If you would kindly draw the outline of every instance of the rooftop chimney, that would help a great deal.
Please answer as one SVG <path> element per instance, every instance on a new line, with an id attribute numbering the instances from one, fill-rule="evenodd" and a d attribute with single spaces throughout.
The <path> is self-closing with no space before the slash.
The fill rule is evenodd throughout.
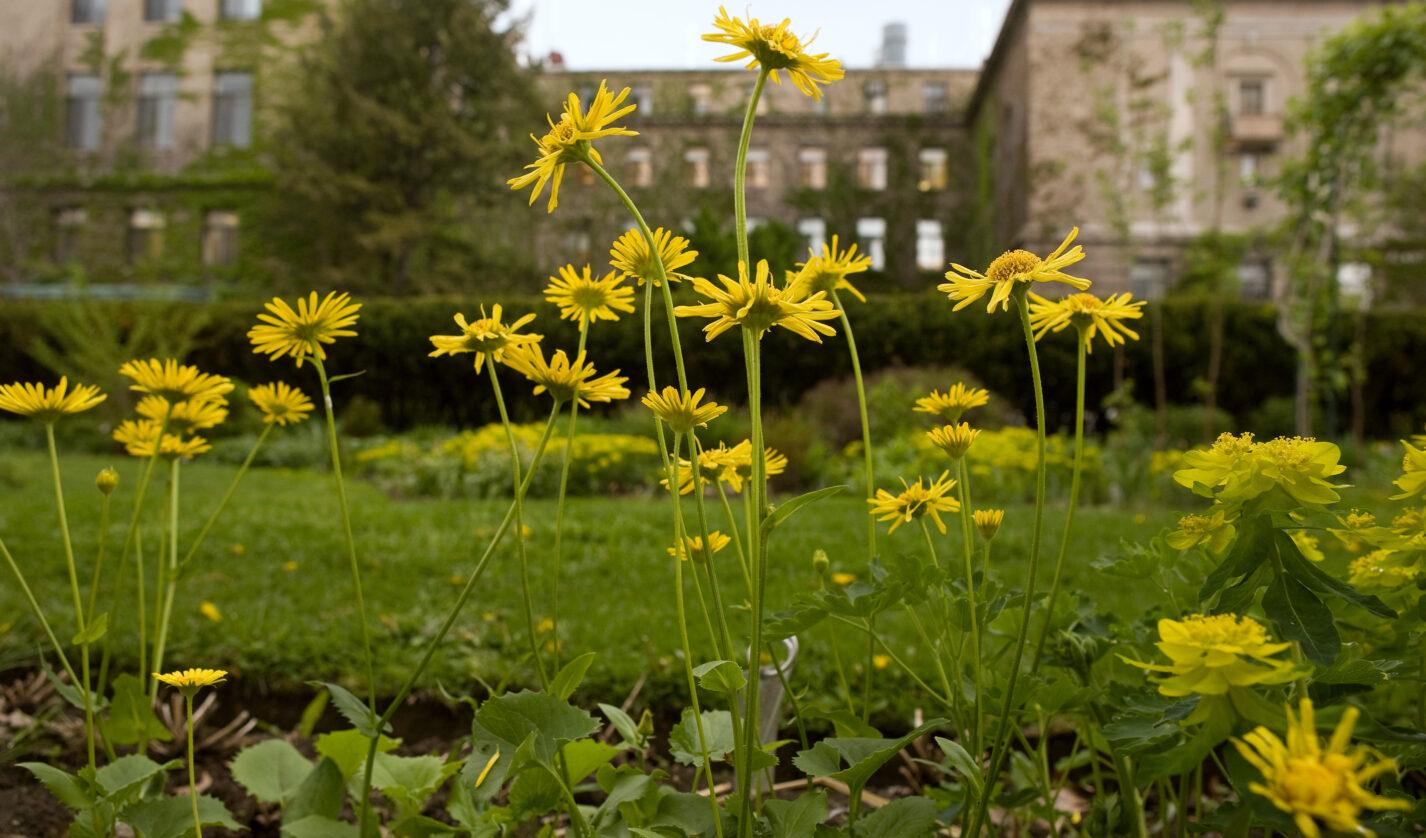
<path id="1" fill-rule="evenodd" d="M 886 68 L 904 68 L 906 64 L 906 55 L 908 36 L 907 24 L 900 22 L 884 24 L 882 43 L 878 50 L 875 63 L 877 67 Z"/>

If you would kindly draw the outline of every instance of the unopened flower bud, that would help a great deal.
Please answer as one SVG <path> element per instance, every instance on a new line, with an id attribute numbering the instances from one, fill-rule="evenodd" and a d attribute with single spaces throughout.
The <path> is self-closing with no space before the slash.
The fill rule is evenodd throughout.
<path id="1" fill-rule="evenodd" d="M 116 489 L 119 483 L 119 475 L 113 468 L 104 468 L 98 473 L 95 483 L 97 488 L 103 495 L 108 496 Z"/>
<path id="2" fill-rule="evenodd" d="M 830 562 L 825 550 L 817 549 L 812 556 L 812 565 L 814 570 L 818 575 L 822 575 L 826 574 L 830 566 Z"/>
<path id="3" fill-rule="evenodd" d="M 973 517 L 975 526 L 984 540 L 989 541 L 995 537 L 1004 519 L 1004 510 L 998 509 L 975 510 Z"/>

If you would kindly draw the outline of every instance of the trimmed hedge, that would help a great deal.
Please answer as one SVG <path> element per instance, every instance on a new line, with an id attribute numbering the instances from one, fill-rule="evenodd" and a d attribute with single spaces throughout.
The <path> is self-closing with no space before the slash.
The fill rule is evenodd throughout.
<path id="1" fill-rule="evenodd" d="M 333 373 L 363 371 L 367 374 L 337 384 L 340 400 L 361 396 L 379 406 L 384 423 L 396 430 L 427 424 L 470 427 L 497 420 L 488 385 L 474 377 L 468 360 L 428 359 L 430 334 L 454 332 L 453 313 L 476 314 L 482 300 L 473 297 L 365 300 L 357 337 L 343 341 L 334 355 Z M 1021 332 L 1011 314 L 988 316 L 977 307 L 954 313 L 941 296 L 930 294 L 888 294 L 848 305 L 860 352 L 868 371 L 891 366 L 954 365 L 973 371 L 989 387 L 1029 414 L 1033 399 Z M 1369 312 L 1367 358 L 1367 434 L 1383 438 L 1417 430 L 1426 411 L 1426 379 L 1417 366 L 1426 355 L 1426 319 L 1416 310 Z M 1240 420 L 1269 399 L 1293 395 L 1295 356 L 1277 333 L 1271 306 L 1234 302 L 1227 307 L 1219 404 Z M 311 389 L 311 375 L 253 354 L 245 336 L 260 306 L 252 302 L 213 303 L 210 320 L 189 359 L 204 368 L 250 382 L 282 378 Z M 764 340 L 764 397 L 769 405 L 791 406 L 818 381 L 851 374 L 841 335 L 819 347 L 778 330 Z M 1208 354 L 1207 305 L 1193 300 L 1161 303 L 1167 390 L 1173 404 L 1198 404 L 1194 383 L 1204 375 Z M 705 344 L 699 320 L 679 320 L 691 384 L 706 387 L 719 402 L 737 401 L 745 379 L 739 341 L 733 335 Z M 637 396 L 645 383 L 641 317 L 631 315 L 616 324 L 597 324 L 589 338 L 589 354 L 601 371 L 622 368 Z M 0 343 L 10 348 L 0 365 L 0 381 L 52 377 L 25 353 L 39 330 L 33 307 L 55 303 L 8 303 L 0 312 Z M 1040 342 L 1040 355 L 1052 423 L 1065 427 L 1072 417 L 1075 355 L 1072 337 L 1063 333 Z M 578 331 L 540 298 L 502 299 L 507 316 L 533 310 L 540 315 L 531 328 L 547 336 L 547 346 L 574 348 Z M 1153 400 L 1150 320 L 1139 321 L 1143 339 L 1124 349 L 1124 375 L 1136 382 L 1135 395 L 1141 403 Z M 1102 348 L 1090 356 L 1088 393 L 1092 405 L 1113 388 L 1115 353 Z M 667 327 L 656 298 L 654 333 L 661 382 L 673 381 Z M 544 400 L 515 397 L 514 412 L 526 421 L 543 417 Z M 133 319 L 136 303 L 114 303 L 114 317 Z"/>

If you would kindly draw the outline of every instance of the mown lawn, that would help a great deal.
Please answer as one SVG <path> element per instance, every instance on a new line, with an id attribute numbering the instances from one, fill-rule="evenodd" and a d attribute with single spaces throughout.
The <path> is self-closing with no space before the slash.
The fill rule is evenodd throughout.
<path id="1" fill-rule="evenodd" d="M 315 679 L 350 681 L 362 671 L 351 582 L 328 474 L 259 468 L 250 473 L 228 511 L 209 537 L 177 605 L 169 664 L 230 668 L 248 691 L 311 690 L 302 683 Z M 567 510 L 561 617 L 564 654 L 599 653 L 586 685 L 589 693 L 617 702 L 644 673 L 646 698 L 683 691 L 668 545 L 670 509 L 663 498 L 573 498 Z M 395 500 L 356 480 L 350 488 L 382 692 L 392 693 L 443 616 L 509 501 Z M 453 692 L 478 691 L 480 682 L 534 684 L 522 619 L 517 556 L 508 538 L 425 680 L 427 689 L 439 683 Z M 25 452 L 0 458 L 0 533 L 66 634 L 71 631 L 68 586 L 56 530 L 48 463 L 42 455 Z M 816 585 L 810 558 L 816 548 L 826 549 L 834 570 L 864 574 L 864 502 L 839 497 L 810 507 L 777 533 L 772 544 L 771 611 Z M 1124 540 L 1144 540 L 1177 518 L 1172 510 L 1119 511 L 1100 507 L 1081 511 L 1067 574 L 1067 587 L 1091 589 L 1100 606 L 1134 620 L 1144 612 L 1140 591 L 1097 575 L 1089 563 Z M 92 478 L 106 464 L 120 468 L 124 483 L 114 497 L 111 545 L 117 545 L 127 524 L 138 464 L 119 457 L 70 456 L 62 463 L 70 516 L 84 579 L 95 555 L 99 501 Z M 231 478 L 232 467 L 199 463 L 183 466 L 182 552 Z M 846 666 L 860 668 L 865 643 L 851 630 L 832 633 L 823 625 L 806 640 L 797 678 L 827 689 L 836 681 L 828 641 L 837 635 Z M 0 585 L 0 660 L 23 659 L 39 637 L 7 570 Z M 526 509 L 537 609 L 548 601 L 555 507 L 551 500 L 530 500 Z M 134 667 L 133 569 L 118 577 L 111 561 L 101 600 L 111 604 L 119 667 Z M 1031 514 L 1029 506 L 1014 506 L 996 543 L 995 564 L 1016 581 L 1023 573 Z M 144 537 L 150 582 L 161 534 L 159 491 L 155 491 Z M 721 555 L 725 595 L 732 599 L 743 587 L 732 549 Z M 883 550 L 923 551 L 919 529 L 903 527 Z M 895 618 L 885 621 L 910 658 L 916 657 L 911 628 Z M 1047 564 L 1057 541 L 1062 509 L 1047 515 Z M 889 689 L 887 710 L 905 709 L 910 690 Z M 693 617 L 694 643 L 707 650 L 702 617 Z M 199 613 L 202 601 L 215 604 L 222 618 L 216 622 Z M 884 677 L 911 684 L 889 668 Z M 943 555 L 959 555 L 948 540 Z"/>

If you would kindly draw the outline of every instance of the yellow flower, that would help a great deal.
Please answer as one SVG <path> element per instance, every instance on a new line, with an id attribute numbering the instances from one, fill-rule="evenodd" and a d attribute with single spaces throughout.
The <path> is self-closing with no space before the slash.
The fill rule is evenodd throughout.
<path id="1" fill-rule="evenodd" d="M 1215 554 L 1222 553 L 1233 540 L 1236 533 L 1235 527 L 1223 508 L 1215 506 L 1208 515 L 1192 514 L 1179 518 L 1177 530 L 1166 537 L 1167 544 L 1177 550 L 1182 551 L 1204 544 Z"/>
<path id="2" fill-rule="evenodd" d="M 1339 463 L 1340 449 L 1335 444 L 1302 437 L 1280 437 L 1254 446 L 1254 459 L 1261 477 L 1282 489 L 1297 501 L 1312 504 L 1325 504 L 1337 501 L 1339 496 L 1327 478 L 1344 472 L 1347 468 Z"/>
<path id="3" fill-rule="evenodd" d="M 1158 623 L 1160 642 L 1156 645 L 1171 661 L 1166 665 L 1140 662 L 1124 658 L 1126 662 L 1149 671 L 1165 673 L 1171 676 L 1158 681 L 1158 690 L 1163 695 L 1177 697 L 1195 694 L 1208 696 L 1223 695 L 1233 688 L 1285 683 L 1299 676 L 1301 672 L 1293 662 L 1273 657 L 1292 646 L 1288 643 L 1271 643 L 1265 628 L 1252 618 L 1230 614 L 1207 615 L 1191 615 L 1180 621 L 1161 619 Z"/>
<path id="4" fill-rule="evenodd" d="M 543 618 L 536 624 L 536 632 L 540 634 L 545 634 L 553 631 L 555 627 L 554 621 L 550 618 Z"/>
<path id="5" fill-rule="evenodd" d="M 1325 561 L 1325 555 L 1321 549 L 1319 537 L 1301 530 L 1293 530 L 1288 535 L 1306 559 L 1315 562 Z"/>
<path id="6" fill-rule="evenodd" d="M 587 362 L 585 353 L 580 353 L 572 363 L 564 350 L 557 350 L 547 361 L 539 343 L 526 343 L 510 347 L 504 354 L 503 362 L 535 384 L 535 396 L 547 391 L 557 403 L 565 403 L 576 397 L 581 407 L 588 408 L 591 402 L 605 403 L 629 397 L 630 392 L 624 385 L 629 378 L 619 375 L 619 369 L 599 377 L 593 365 Z"/>
<path id="7" fill-rule="evenodd" d="M 677 557 L 683 560 L 687 560 L 691 557 L 693 561 L 698 562 L 706 561 L 708 557 L 705 552 L 702 536 L 685 536 L 682 544 L 667 548 L 667 552 L 670 557 Z M 711 554 L 715 555 L 726 547 L 730 542 L 730 537 L 714 529 L 709 534 L 709 543 L 711 547 Z"/>
<path id="8" fill-rule="evenodd" d="M 634 292 L 632 288 L 622 286 L 623 277 L 613 271 L 598 279 L 593 278 L 591 266 L 585 265 L 582 275 L 572 264 L 559 268 L 559 275 L 551 278 L 544 295 L 548 301 L 560 308 L 561 318 L 577 321 L 582 332 L 591 322 L 600 320 L 617 321 L 619 316 L 617 312 L 632 313 L 636 310 L 633 304 Z"/>
<path id="9" fill-rule="evenodd" d="M 298 562 L 294 560 L 289 560 L 282 565 L 282 569 L 286 572 L 291 573 L 297 571 L 300 566 Z"/>
<path id="10" fill-rule="evenodd" d="M 970 409 L 986 405 L 989 400 L 989 391 L 981 388 L 969 388 L 964 383 L 958 382 L 950 387 L 945 394 L 935 389 L 927 396 L 917 399 L 914 411 L 935 415 L 950 423 L 958 423 L 965 412 Z"/>
<path id="11" fill-rule="evenodd" d="M 355 336 L 356 332 L 350 328 L 357 322 L 361 304 L 353 302 L 348 293 L 329 292 L 321 301 L 314 290 L 307 298 L 298 297 L 295 309 L 282 299 L 274 297 L 257 316 L 260 322 L 247 332 L 256 354 L 267 354 L 272 361 L 291 355 L 299 369 L 307 357 L 312 354 L 320 361 L 327 360 L 324 345 L 334 343 L 337 338 Z"/>
<path id="12" fill-rule="evenodd" d="M 1251 478 L 1251 454 L 1255 444 L 1252 433 L 1237 435 L 1222 433 L 1208 449 L 1196 449 L 1184 453 L 1182 463 L 1185 467 L 1173 473 L 1173 480 L 1197 493 L 1212 497 L 1214 490 L 1243 483 Z"/>
<path id="13" fill-rule="evenodd" d="M 831 574 L 830 578 L 834 585 L 843 587 L 851 584 L 857 580 L 857 575 L 844 572 L 836 572 Z"/>
<path id="14" fill-rule="evenodd" d="M 860 301 L 865 302 L 865 297 L 847 278 L 852 275 L 864 272 L 869 269 L 871 262 L 869 257 L 857 254 L 857 246 L 854 242 L 845 250 L 839 250 L 838 236 L 833 235 L 830 246 L 824 243 L 820 254 L 810 253 L 808 261 L 799 264 L 796 273 L 789 272 L 787 290 L 797 298 L 807 297 L 820 292 L 830 297 L 835 290 L 846 290 Z"/>
<path id="15" fill-rule="evenodd" d="M 106 397 L 97 387 L 90 385 L 76 385 L 71 391 L 66 377 L 61 377 L 59 382 L 54 388 L 46 388 L 37 383 L 14 383 L 0 386 L 0 409 L 47 423 L 53 423 L 64 415 L 76 414 L 91 409 L 104 401 Z"/>
<path id="16" fill-rule="evenodd" d="M 1239 753 L 1261 773 L 1263 781 L 1250 783 L 1249 789 L 1270 801 L 1276 808 L 1292 816 L 1295 824 L 1305 838 L 1319 838 L 1323 830 L 1370 836 L 1375 835 L 1358 821 L 1362 810 L 1410 810 L 1409 802 L 1376 795 L 1364 787 L 1376 777 L 1396 771 L 1396 765 L 1391 759 L 1376 759 L 1376 754 L 1365 746 L 1351 747 L 1351 735 L 1360 712 L 1354 707 L 1346 707 L 1338 724 L 1325 746 L 1317 734 L 1312 700 L 1302 698 L 1297 715 L 1288 706 L 1286 742 L 1261 725 L 1241 739 L 1232 740 Z"/>
<path id="17" fill-rule="evenodd" d="M 1402 490 L 1400 494 L 1392 496 L 1393 500 L 1407 499 L 1415 497 L 1426 491 L 1426 448 L 1416 448 L 1412 444 L 1402 441 L 1405 451 L 1403 456 L 1401 477 L 1393 483 Z"/>
<path id="18" fill-rule="evenodd" d="M 1036 341 L 1051 332 L 1058 333 L 1072 325 L 1076 327 L 1087 352 L 1092 353 L 1094 336 L 1101 336 L 1110 348 L 1124 343 L 1126 339 L 1139 340 L 1139 335 L 1127 326 L 1124 321 L 1142 318 L 1144 301 L 1131 301 L 1131 295 L 1125 292 L 1101 299 L 1087 292 L 1071 294 L 1057 300 L 1050 300 L 1030 292 L 1030 318 Z"/>
<path id="19" fill-rule="evenodd" d="M 160 424 L 151 420 L 125 420 L 113 431 L 112 438 L 124 445 L 127 453 L 135 457 L 151 457 L 155 455 L 155 444 L 159 436 Z M 211 450 L 212 446 L 206 439 L 200 436 L 183 437 L 164 432 L 158 455 L 171 459 L 180 458 L 188 459 Z"/>
<path id="20" fill-rule="evenodd" d="M 889 666 L 892 660 L 889 655 L 883 654 L 874 654 L 872 657 L 872 663 L 874 668 L 878 670 L 884 670 Z"/>
<path id="21" fill-rule="evenodd" d="M 948 471 L 930 483 L 919 477 L 915 483 L 907 485 L 903 479 L 903 491 L 895 495 L 884 489 L 879 489 L 875 497 L 867 500 L 871 507 L 870 513 L 882 522 L 890 522 L 889 532 L 894 532 L 902 523 L 908 523 L 916 517 L 929 516 L 943 535 L 948 531 L 940 516 L 940 512 L 957 512 L 961 504 L 950 494 L 958 481 L 948 479 Z"/>
<path id="22" fill-rule="evenodd" d="M 610 127 L 612 123 L 637 109 L 635 104 L 623 105 L 631 91 L 626 86 L 616 95 L 610 93 L 602 80 L 587 110 L 584 110 L 577 94 L 570 93 L 564 103 L 559 122 L 548 116 L 549 130 L 543 137 L 530 136 L 539 149 L 539 158 L 524 167 L 527 172 L 506 181 L 512 189 L 522 189 L 533 184 L 529 202 L 532 206 L 547 185 L 551 185 L 547 212 L 553 212 L 558 204 L 558 193 L 566 164 L 587 160 L 602 164 L 602 159 L 592 144 L 594 140 L 609 136 L 636 136 L 637 132 L 621 127 Z"/>
<path id="23" fill-rule="evenodd" d="M 214 686 L 224 683 L 228 673 L 223 670 L 196 668 L 162 674 L 153 672 L 153 678 L 163 683 L 176 688 L 186 696 L 190 697 L 203 687 Z"/>
<path id="24" fill-rule="evenodd" d="M 142 417 L 161 424 L 167 415 L 168 429 L 181 434 L 191 433 L 216 427 L 228 418 L 227 401 L 221 397 L 205 400 L 192 399 L 174 404 L 170 410 L 170 402 L 162 396 L 148 395 L 141 399 L 135 410 Z"/>
<path id="25" fill-rule="evenodd" d="M 107 467 L 100 470 L 96 477 L 96 488 L 105 496 L 111 495 L 114 490 L 118 487 L 120 479 L 118 473 L 112 468 Z"/>
<path id="26" fill-rule="evenodd" d="M 462 313 L 457 313 L 453 319 L 462 332 L 459 336 L 435 335 L 429 338 L 435 349 L 429 355 L 435 357 L 465 353 L 474 353 L 474 368 L 479 373 L 487 357 L 494 361 L 501 361 L 505 350 L 516 345 L 538 343 L 544 336 L 533 334 L 520 334 L 519 329 L 535 319 L 535 314 L 527 314 L 508 324 L 502 322 L 502 307 L 496 303 L 488 316 L 483 305 L 480 318 L 468 322 Z"/>
<path id="27" fill-rule="evenodd" d="M 314 409 L 313 403 L 302 391 L 283 382 L 273 382 L 248 389 L 249 398 L 262 413 L 264 423 L 283 426 L 300 422 L 308 418 L 308 414 Z"/>
<path id="28" fill-rule="evenodd" d="M 1043 259 L 1025 250 L 1007 251 L 992 261 L 984 274 L 954 263 L 945 275 L 948 282 L 938 285 L 938 289 L 957 302 L 953 310 L 959 310 L 977 301 L 990 292 L 991 298 L 986 310 L 991 313 L 998 304 L 1004 310 L 1008 310 L 1011 293 L 1022 283 L 1060 282 L 1080 291 L 1089 289 L 1091 281 L 1063 273 L 1065 269 L 1081 261 L 1085 255 L 1080 245 L 1069 247 L 1079 232 L 1075 227 L 1051 254 Z"/>
<path id="29" fill-rule="evenodd" d="M 974 510 L 973 521 L 983 540 L 990 541 L 995 537 L 1003 523 L 1005 512 L 1001 509 Z"/>
<path id="30" fill-rule="evenodd" d="M 766 260 L 759 260 L 756 266 L 754 279 L 750 282 L 746 263 L 740 262 L 738 281 L 719 274 L 722 288 L 703 278 L 695 278 L 691 281 L 696 292 L 711 301 L 703 304 L 678 306 L 675 311 L 678 316 L 714 318 L 704 329 L 706 340 L 710 341 L 736 326 L 741 326 L 760 339 L 763 333 L 774 326 L 779 326 L 809 340 L 820 343 L 822 335 L 834 335 L 836 330 L 822 322 L 839 316 L 823 292 L 799 299 L 788 290 L 776 287 L 771 280 L 771 272 Z"/>
<path id="31" fill-rule="evenodd" d="M 165 359 L 130 360 L 120 367 L 119 372 L 133 381 L 130 390 L 162 397 L 174 403 L 192 400 L 208 401 L 224 396 L 233 390 L 233 384 L 226 377 L 201 372 L 195 366 L 179 364 L 175 359 Z"/>
<path id="32" fill-rule="evenodd" d="M 730 491 L 736 493 L 740 492 L 744 482 L 751 478 L 752 465 L 751 442 L 745 439 L 731 448 L 720 442 L 717 448 L 702 450 L 699 455 L 699 470 L 704 486 L 714 480 L 720 480 L 728 485 Z M 784 472 L 788 464 L 788 458 L 772 447 L 764 447 L 764 474 L 769 478 Z M 679 458 L 679 478 L 680 494 L 690 494 L 693 489 L 692 461 Z M 667 489 L 669 482 L 665 479 L 660 482 Z"/>
<path id="33" fill-rule="evenodd" d="M 748 58 L 747 69 L 762 67 L 773 82 L 780 85 L 779 72 L 786 72 L 789 79 L 801 92 L 816 100 L 821 98 L 820 84 L 826 84 L 841 79 L 844 74 L 841 64 L 826 53 L 811 54 L 805 51 L 816 37 L 804 41 L 790 31 L 791 19 L 785 19 L 776 25 L 764 24 L 754 17 L 746 22 L 729 14 L 721 5 L 713 24 L 718 31 L 702 35 L 703 40 L 732 47 L 735 52 L 716 58 L 720 62 L 732 62 Z"/>
<path id="34" fill-rule="evenodd" d="M 610 251 L 610 265 L 626 277 L 633 276 L 639 285 L 651 281 L 656 287 L 660 285 L 658 266 L 660 260 L 665 274 L 672 283 L 689 278 L 677 270 L 692 263 L 698 257 L 698 251 L 688 250 L 689 240 L 660 227 L 651 232 L 658 251 L 657 262 L 647 240 L 639 228 L 631 228 L 614 241 Z"/>
<path id="35" fill-rule="evenodd" d="M 209 601 L 203 601 L 200 605 L 200 613 L 207 619 L 215 623 L 220 622 L 223 618 L 221 612 L 215 604 Z"/>
<path id="36" fill-rule="evenodd" d="M 948 425 L 928 431 L 926 435 L 932 444 L 939 448 L 954 461 L 959 461 L 967 452 L 979 434 L 980 430 L 972 429 L 968 423 L 962 422 L 955 425 Z"/>
<path id="37" fill-rule="evenodd" d="M 667 385 L 660 394 L 650 392 L 642 399 L 642 403 L 652 411 L 661 420 L 668 425 L 674 434 L 686 434 L 696 427 L 705 427 L 709 421 L 727 412 L 727 408 L 711 401 L 706 404 L 699 405 L 706 392 L 704 387 L 690 393 Z"/>
<path id="38" fill-rule="evenodd" d="M 1403 554 L 1391 549 L 1378 549 L 1356 559 L 1349 566 L 1349 580 L 1352 585 L 1360 589 L 1374 589 L 1390 591 L 1399 590 L 1414 581 L 1421 572 L 1419 561 L 1413 560 Z"/>

